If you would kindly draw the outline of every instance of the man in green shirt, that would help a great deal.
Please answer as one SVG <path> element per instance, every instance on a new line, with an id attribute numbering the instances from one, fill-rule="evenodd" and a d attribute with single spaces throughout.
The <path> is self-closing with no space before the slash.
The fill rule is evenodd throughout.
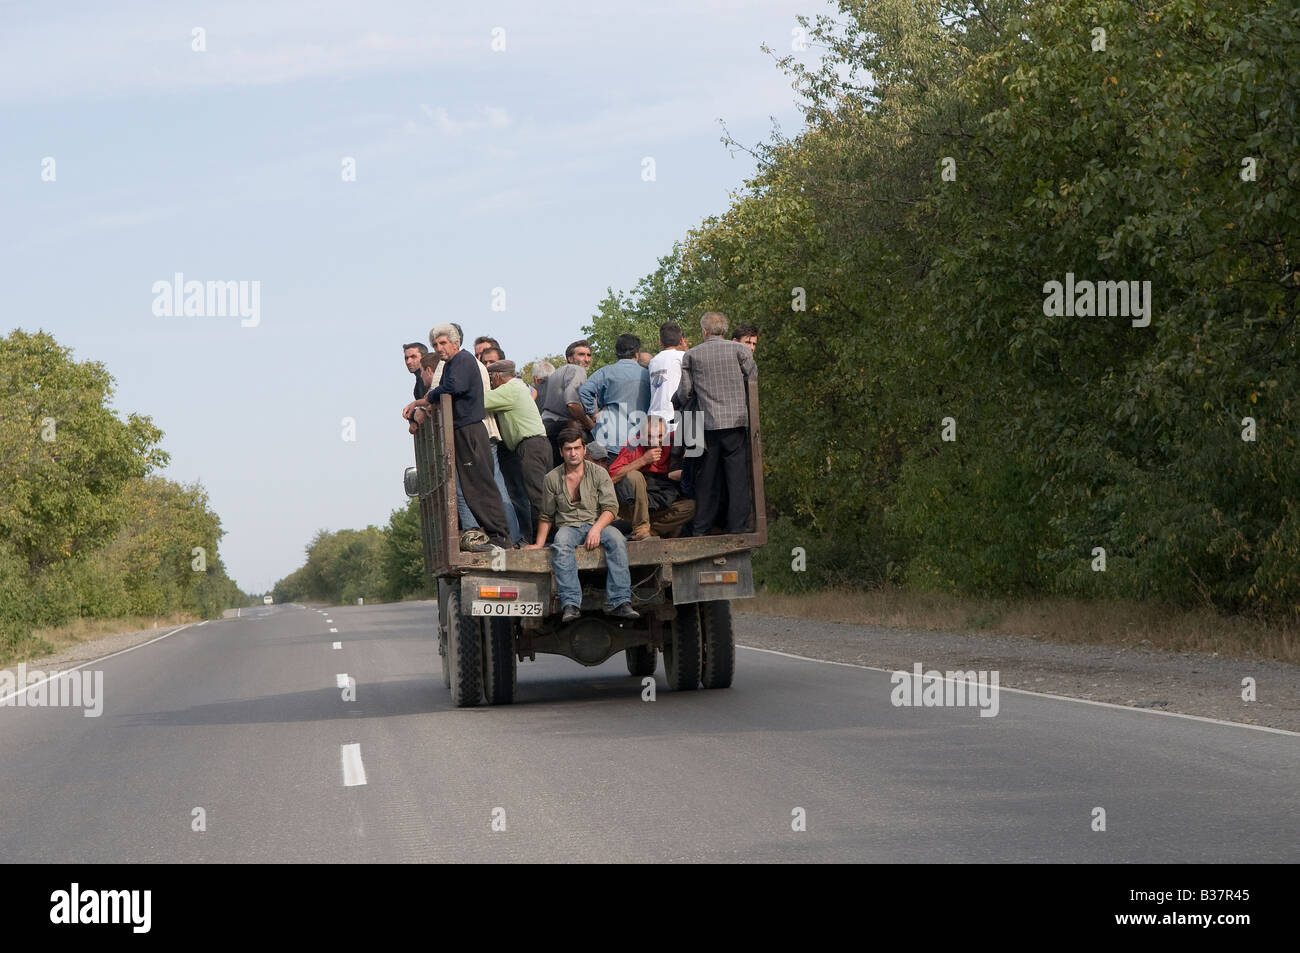
<path id="1" fill-rule="evenodd" d="M 485 411 L 495 414 L 502 439 L 498 455 L 503 478 L 518 518 L 521 534 L 526 540 L 535 536 L 537 516 L 541 507 L 544 480 L 552 461 L 552 451 L 539 411 L 526 384 L 515 376 L 515 363 L 501 359 L 486 366 L 491 387 L 484 395 Z"/>
<path id="2" fill-rule="evenodd" d="M 523 548 L 536 549 L 544 546 L 552 524 L 558 526 L 553 544 L 552 567 L 563 612 L 562 622 L 574 621 L 581 616 L 582 593 L 576 561 L 576 548 L 580 543 L 588 550 L 604 548 L 607 572 L 606 577 L 607 616 L 622 619 L 636 619 L 641 616 L 631 607 L 630 571 L 624 536 L 610 526 L 617 513 L 618 505 L 611 477 L 602 467 L 586 459 L 582 432 L 576 427 L 568 427 L 556 435 L 564 463 L 546 474 L 535 541 Z"/>

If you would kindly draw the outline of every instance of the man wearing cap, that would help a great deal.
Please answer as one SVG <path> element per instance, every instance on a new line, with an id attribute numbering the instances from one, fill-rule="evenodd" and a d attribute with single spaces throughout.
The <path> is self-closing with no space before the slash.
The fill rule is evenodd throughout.
<path id="1" fill-rule="evenodd" d="M 495 413 L 501 437 L 498 454 L 500 467 L 523 534 L 529 540 L 535 536 L 537 519 L 540 514 L 545 477 L 550 468 L 552 452 L 540 414 L 526 384 L 515 375 L 515 362 L 502 359 L 487 366 L 491 388 L 483 395 L 486 413 Z"/>

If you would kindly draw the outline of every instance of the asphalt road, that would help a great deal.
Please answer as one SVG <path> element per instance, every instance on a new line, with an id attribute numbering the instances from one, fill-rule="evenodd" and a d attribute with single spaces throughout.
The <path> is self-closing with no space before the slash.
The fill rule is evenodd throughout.
<path id="1" fill-rule="evenodd" d="M 656 701 L 643 701 L 641 681 L 628 675 L 620 655 L 595 670 L 548 655 L 520 665 L 518 702 L 509 707 L 454 710 L 441 680 L 431 602 L 329 609 L 276 606 L 187 629 L 83 668 L 103 673 L 104 713 L 88 719 L 80 708 L 18 708 L 0 692 L 0 860 L 9 862 L 810 861 L 1294 862 L 1300 859 L 1300 736 L 1002 691 L 997 717 L 981 717 L 975 708 L 894 707 L 888 673 L 738 649 L 736 685 L 730 690 L 671 693 L 658 672 Z M 1097 807 L 1105 811 L 1105 831 L 1094 830 Z M 355 684 L 356 701 L 342 699 L 347 683 Z M 793 830 L 801 808 L 807 829 Z"/>

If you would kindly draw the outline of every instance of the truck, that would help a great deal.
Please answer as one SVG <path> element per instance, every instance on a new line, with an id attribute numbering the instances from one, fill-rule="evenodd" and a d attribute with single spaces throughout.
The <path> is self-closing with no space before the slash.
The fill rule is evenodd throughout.
<path id="1" fill-rule="evenodd" d="M 582 617 L 564 624 L 552 572 L 550 546 L 531 550 L 495 548 L 493 552 L 462 552 L 459 543 L 451 398 L 444 394 L 414 436 L 415 466 L 405 469 L 404 489 L 418 504 L 425 571 L 436 580 L 438 612 L 436 631 L 444 685 L 456 707 L 511 704 L 516 697 L 518 664 L 544 654 L 562 655 L 591 668 L 622 652 L 630 676 L 654 677 L 661 654 L 666 681 L 671 691 L 730 688 L 735 672 L 735 646 L 731 600 L 754 596 L 751 552 L 766 542 L 767 530 L 756 380 L 748 383 L 752 532 L 683 538 L 658 538 L 626 542 L 635 609 L 642 615 L 639 620 L 617 620 L 603 616 L 605 564 L 603 549 L 576 549 L 582 594 Z"/>

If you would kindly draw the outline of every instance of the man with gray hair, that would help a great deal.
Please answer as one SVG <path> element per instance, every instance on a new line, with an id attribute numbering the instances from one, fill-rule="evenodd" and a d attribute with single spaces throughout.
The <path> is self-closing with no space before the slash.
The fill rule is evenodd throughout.
<path id="1" fill-rule="evenodd" d="M 532 375 L 535 394 L 534 400 L 539 412 L 543 409 L 546 398 L 547 385 L 551 376 L 555 371 L 554 366 L 548 361 L 536 361 L 532 366 Z"/>
<path id="2" fill-rule="evenodd" d="M 695 395 L 703 418 L 705 450 L 695 478 L 696 511 L 693 526 L 693 535 L 704 536 L 710 532 L 719 513 L 721 498 L 725 488 L 728 500 L 724 529 L 729 533 L 748 532 L 751 492 L 750 488 L 747 384 L 758 376 L 753 352 L 747 345 L 726 339 L 728 324 L 726 317 L 718 312 L 708 312 L 700 319 L 704 340 L 683 354 L 680 379 L 675 402 L 681 408 Z"/>
<path id="3" fill-rule="evenodd" d="M 438 324 L 429 333 L 435 349 L 444 361 L 441 381 L 420 400 L 409 404 L 402 415 L 409 418 L 417 406 L 431 407 L 444 393 L 451 396 L 457 476 L 468 507 L 493 544 L 507 549 L 513 548 L 501 494 L 494 479 L 493 456 L 485 424 L 484 391 L 481 373 L 482 367 L 471 353 L 462 349 L 460 331 L 452 324 Z"/>
<path id="4" fill-rule="evenodd" d="M 513 504 L 500 462 L 501 434 L 496 415 L 490 410 L 486 410 L 484 424 L 487 430 L 492 454 L 494 480 L 502 500 L 510 537 L 518 544 L 526 541 L 522 534 L 520 515 Z M 491 387 L 489 376 L 482 358 L 492 352 L 499 353 L 499 347 L 492 338 L 480 337 L 475 341 L 475 353 L 480 356 L 478 363 L 485 401 Z M 462 487 L 457 482 L 457 504 L 462 528 L 478 524 L 465 502 Z M 453 322 L 452 325 L 464 340 L 464 332 L 460 325 Z M 437 386 L 441 376 L 441 364 L 438 372 L 435 376 L 433 386 Z"/>

